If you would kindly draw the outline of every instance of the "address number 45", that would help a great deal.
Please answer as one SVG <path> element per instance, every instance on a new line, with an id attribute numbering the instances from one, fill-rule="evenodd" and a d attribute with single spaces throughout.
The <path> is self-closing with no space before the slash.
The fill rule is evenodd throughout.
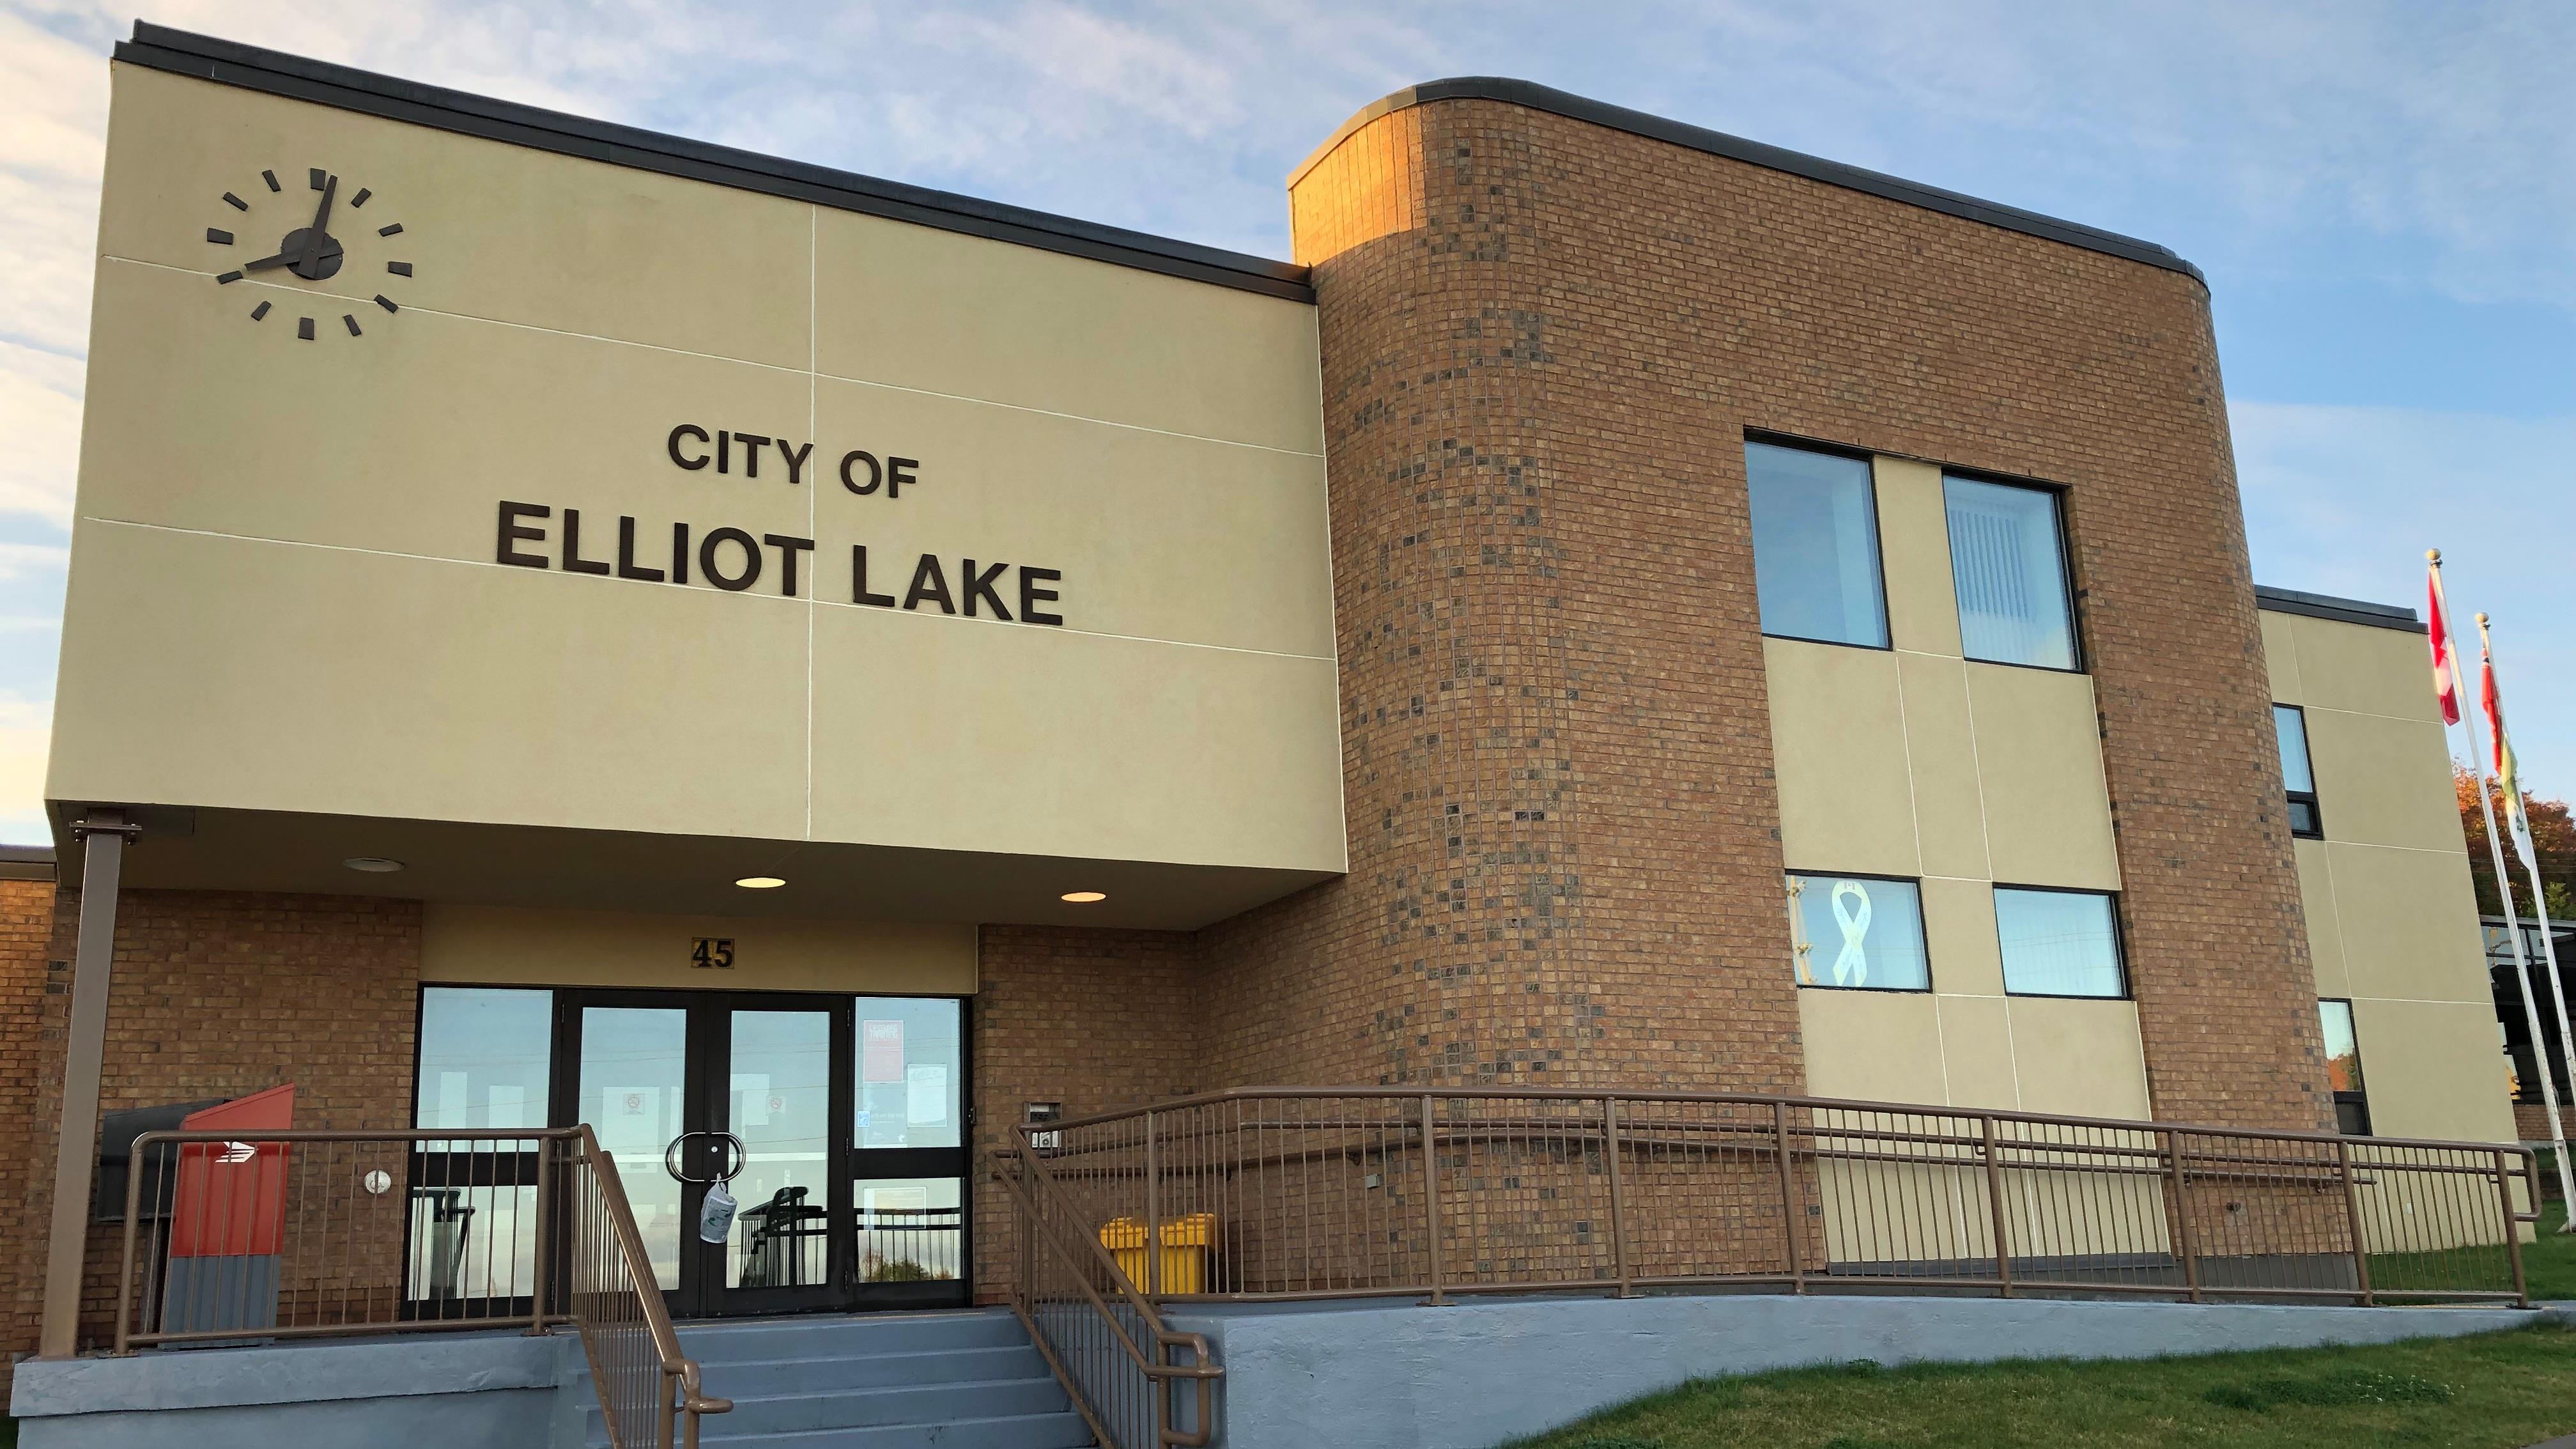
<path id="1" fill-rule="evenodd" d="M 696 969 L 733 969 L 735 965 L 735 942 L 733 938 L 721 938 L 695 937 L 689 963 Z"/>

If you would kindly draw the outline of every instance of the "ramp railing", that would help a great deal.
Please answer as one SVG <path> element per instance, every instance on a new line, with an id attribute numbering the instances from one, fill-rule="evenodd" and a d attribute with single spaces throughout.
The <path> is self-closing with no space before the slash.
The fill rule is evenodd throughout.
<path id="1" fill-rule="evenodd" d="M 1152 1247 L 1120 1254 L 1144 1303 L 1584 1291 L 1628 1295 L 1662 1286 L 1799 1292 L 1917 1292 L 2379 1304 L 2529 1304 L 2519 1243 L 2538 1201 L 2532 1154 L 2509 1144 L 2427 1141 L 1763 1095 L 1586 1091 L 1251 1088 L 1023 1129 L 1017 1153 L 1054 1194 L 1063 1231 Z"/>

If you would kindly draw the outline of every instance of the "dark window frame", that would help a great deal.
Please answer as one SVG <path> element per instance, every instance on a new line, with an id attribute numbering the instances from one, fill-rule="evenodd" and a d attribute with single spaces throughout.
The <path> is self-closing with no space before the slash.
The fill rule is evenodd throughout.
<path id="1" fill-rule="evenodd" d="M 1990 905 L 1998 930 L 1998 964 L 2006 996 L 2054 1000 L 2135 1000 L 2134 981 L 2129 962 L 2123 902 L 2125 892 L 2092 888 L 2040 885 L 2006 881 L 1990 882 Z M 1999 899 L 2003 891 L 2092 896 L 2109 900 L 2114 963 L 2119 979 L 2119 990 L 2112 995 L 2015 990 L 2010 983 L 2008 963 L 2003 960 Z"/>
<path id="2" fill-rule="evenodd" d="M 2084 607 L 2086 591 L 2079 581 L 2072 538 L 2072 489 L 2064 484 L 1961 466 L 1943 465 L 1939 468 L 1945 485 L 1953 476 L 1964 481 L 2044 493 L 2050 497 L 2054 517 L 2061 586 L 2067 616 L 2072 663 L 2065 667 L 1981 658 L 1967 654 L 1962 624 L 1962 656 L 1967 662 L 2060 674 L 2089 674 L 2090 653 L 2086 645 Z M 1948 523 L 1945 491 L 1943 520 L 1945 553 L 1949 549 Z M 1956 557 L 1952 558 L 1954 612 L 1957 598 Z"/>
<path id="3" fill-rule="evenodd" d="M 1868 470 L 1871 538 L 1875 581 L 1878 596 L 1880 623 L 1887 642 L 1872 644 L 1773 631 L 1759 624 L 1759 560 L 1756 556 L 1757 627 L 1762 636 L 1832 647 L 1893 652 L 1893 616 L 1889 605 L 1885 565 L 1886 550 L 1876 489 L 1875 455 L 1867 450 L 1830 442 L 1746 428 L 1741 441 L 1746 447 L 1755 444 L 1839 457 L 1860 463 Z M 1744 459 L 1744 479 L 1747 507 L 1748 540 L 1751 532 L 1751 494 L 1750 459 L 1739 450 Z"/>
<path id="4" fill-rule="evenodd" d="M 1933 954 L 1929 948 L 1929 925 L 1920 888 L 1922 878 L 1878 873 L 1806 869 L 1784 866 L 1784 899 L 1787 876 L 1909 884 L 1915 889 L 1916 923 L 1924 964 L 1925 984 L 1919 987 L 1845 986 L 1797 980 L 1793 945 L 1793 984 L 1797 989 L 1908 995 L 1928 995 L 1934 992 Z"/>
<path id="5" fill-rule="evenodd" d="M 2322 815 L 2317 792 L 2313 789 L 2302 791 L 2288 789 L 2285 771 L 2285 797 L 2288 807 L 2287 819 L 2293 838 L 2323 840 Z M 2303 706 L 2274 701 L 2272 705 L 2276 720 L 2281 711 L 2288 711 L 2297 717 L 2300 742 L 2307 765 L 2311 786 L 2315 784 L 2315 762 L 2312 744 L 2305 722 Z M 2309 825 L 2305 830 L 2300 827 L 2298 809 L 2301 805 L 2306 808 Z"/>

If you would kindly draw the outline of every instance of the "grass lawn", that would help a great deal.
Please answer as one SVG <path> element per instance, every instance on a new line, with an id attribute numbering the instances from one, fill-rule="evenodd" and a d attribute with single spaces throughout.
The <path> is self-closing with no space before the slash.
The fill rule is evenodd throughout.
<path id="1" fill-rule="evenodd" d="M 1526 1441 L 1519 1449 L 2089 1449 L 2200 1445 L 2247 1449 L 2364 1449 L 2368 1446 L 2453 1446 L 2457 1449 L 2514 1449 L 2576 1430 L 2576 1330 L 2537 1327 L 2504 1333 L 2378 1346 L 2095 1363 L 2023 1362 L 1983 1365 L 1917 1365 L 1884 1370 L 1867 1363 L 1694 1383 L 1602 1414 L 1570 1429 Z"/>
<path id="2" fill-rule="evenodd" d="M 2559 1235 L 2557 1229 L 2566 1219 L 2564 1203 L 2548 1202 L 2543 1204 L 2541 1221 L 2537 1225 L 2538 1241 L 2523 1248 L 2526 1279 L 2530 1296 L 2536 1300 L 2576 1300 L 2576 1235 Z M 2547 1153 L 2542 1155 L 2541 1169 L 2545 1178 L 2556 1171 Z"/>

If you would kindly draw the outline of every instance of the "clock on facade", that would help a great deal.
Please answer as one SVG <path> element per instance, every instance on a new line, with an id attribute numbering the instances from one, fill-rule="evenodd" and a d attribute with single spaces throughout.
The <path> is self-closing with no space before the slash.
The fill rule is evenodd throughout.
<path id="1" fill-rule="evenodd" d="M 340 179 L 319 167 L 309 169 L 309 189 L 318 196 L 309 222 L 301 222 L 302 203 L 284 200 L 284 189 L 274 170 L 262 170 L 261 179 L 286 227 L 273 253 L 217 274 L 215 281 L 224 286 L 252 276 L 283 284 L 291 277 L 315 284 L 337 277 L 353 260 L 346 243 L 332 230 Z M 354 217 L 372 197 L 372 191 L 361 187 L 348 200 L 340 229 L 360 239 L 370 256 L 393 247 L 363 243 L 366 227 Z M 348 299 L 313 290 L 304 299 L 317 312 L 325 312 Z M 238 243 L 234 230 L 209 226 L 205 240 L 212 246 L 231 247 Z M 387 257 L 381 263 L 387 276 L 407 279 L 414 274 L 411 262 Z M 405 230 L 398 221 L 372 228 L 378 243 L 389 243 Z M 298 315 L 298 337 L 308 341 L 317 339 L 316 315 Z M 357 312 L 342 312 L 339 321 L 351 338 L 364 335 Z M 253 204 L 228 190 L 221 200 L 236 211 L 256 215 Z M 272 299 L 262 299 L 248 312 L 252 321 L 264 321 L 275 307 Z M 371 300 L 388 315 L 399 311 L 396 302 L 380 291 Z"/>

